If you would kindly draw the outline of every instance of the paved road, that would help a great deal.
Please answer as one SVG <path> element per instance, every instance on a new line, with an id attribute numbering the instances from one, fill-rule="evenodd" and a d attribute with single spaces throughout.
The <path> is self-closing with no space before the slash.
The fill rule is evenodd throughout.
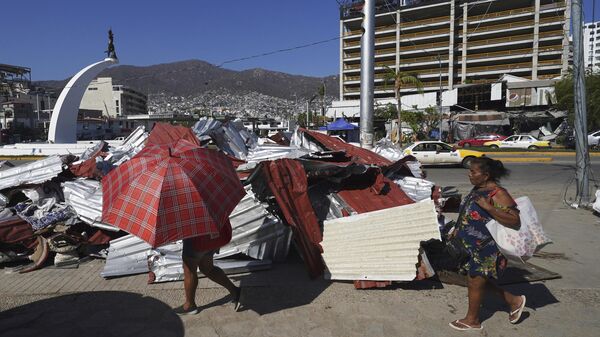
<path id="1" fill-rule="evenodd" d="M 201 280 L 201 288 L 197 295 L 202 311 L 197 315 L 179 319 L 169 309 L 182 303 L 182 282 L 147 285 L 145 275 L 105 280 L 98 276 L 104 262 L 97 260 L 81 265 L 79 269 L 57 269 L 47 268 L 25 275 L 11 274 L 8 269 L 0 270 L 0 336 L 251 336 L 465 336 L 465 332 L 455 332 L 448 327 L 447 322 L 463 316 L 467 305 L 466 288 L 430 283 L 402 284 L 379 290 L 355 290 L 351 283 L 309 279 L 300 259 L 296 256 L 270 270 L 235 277 L 235 281 L 245 287 L 243 311 L 234 314 L 224 290 L 205 280 Z M 533 263 L 561 274 L 563 279 L 510 286 L 511 291 L 528 295 L 525 320 L 517 326 L 507 323 L 508 315 L 499 301 L 491 297 L 487 297 L 482 314 L 484 329 L 482 333 L 466 333 L 479 336 L 595 336 L 600 330 L 600 273 L 597 256 L 600 239 L 600 219 L 588 211 L 571 209 L 562 202 L 562 188 L 574 172 L 571 164 L 508 164 L 513 173 L 504 183 L 514 196 L 529 195 L 533 201 L 547 232 L 555 242 L 543 250 L 549 254 L 544 258 L 532 258 Z M 463 194 L 470 189 L 465 170 L 458 168 L 429 168 L 429 178 L 441 185 L 456 185 Z M 600 172 L 600 166 L 593 164 L 594 171 Z"/>

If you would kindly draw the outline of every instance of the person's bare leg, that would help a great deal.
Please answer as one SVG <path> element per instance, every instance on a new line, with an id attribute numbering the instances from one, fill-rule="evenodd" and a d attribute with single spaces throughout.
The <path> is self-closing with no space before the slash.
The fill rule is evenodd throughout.
<path id="1" fill-rule="evenodd" d="M 485 286 L 487 279 L 481 276 L 468 276 L 468 301 L 469 299 L 468 311 L 464 319 L 457 320 L 467 325 L 475 328 L 481 326 L 479 319 L 479 312 L 480 308 L 483 298 L 485 290 Z"/>
<path id="2" fill-rule="evenodd" d="M 222 286 L 228 290 L 234 299 L 238 298 L 238 296 L 240 289 L 232 283 L 230 279 L 226 275 L 221 268 L 214 266 L 213 261 L 213 256 L 210 254 L 203 256 L 199 263 L 199 268 L 202 273 L 211 280 L 216 283 Z"/>
<path id="3" fill-rule="evenodd" d="M 185 302 L 182 309 L 187 310 L 191 308 L 196 306 L 195 299 L 196 291 L 198 283 L 198 274 L 197 276 L 198 261 L 195 259 L 183 256 L 183 260 L 184 278 Z"/>
<path id="4" fill-rule="evenodd" d="M 497 285 L 493 280 L 487 283 L 494 293 L 495 293 L 503 299 L 509 307 L 509 312 L 513 312 L 521 306 L 522 302 L 522 298 L 507 291 Z M 512 316 L 508 319 L 515 319 Z"/>

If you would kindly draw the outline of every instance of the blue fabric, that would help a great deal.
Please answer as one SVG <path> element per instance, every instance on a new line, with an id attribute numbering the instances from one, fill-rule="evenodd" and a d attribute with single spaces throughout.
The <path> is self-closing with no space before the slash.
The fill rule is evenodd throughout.
<path id="1" fill-rule="evenodd" d="M 332 131 L 353 130 L 358 129 L 359 127 L 350 123 L 344 118 L 338 118 L 333 122 L 327 125 L 327 130 Z"/>
<path id="2" fill-rule="evenodd" d="M 460 209 L 456 227 L 458 237 L 471 254 L 470 259 L 460 269 L 472 276 L 478 275 L 490 278 L 498 278 L 506 268 L 507 260 L 500 251 L 485 225 L 493 219 L 491 215 L 479 206 L 475 201 L 479 196 L 487 197 L 489 191 L 480 191 L 473 189 L 465 198 L 462 203 Z"/>
<path id="3" fill-rule="evenodd" d="M 35 205 L 29 204 L 25 202 L 22 202 L 15 205 L 14 208 L 18 216 L 30 224 L 34 231 L 41 229 L 59 222 L 65 222 L 70 224 L 70 219 L 76 219 L 77 215 L 74 209 L 70 206 L 61 209 L 56 207 L 54 211 L 46 212 L 43 217 L 37 218 L 33 213 L 39 208 Z"/>

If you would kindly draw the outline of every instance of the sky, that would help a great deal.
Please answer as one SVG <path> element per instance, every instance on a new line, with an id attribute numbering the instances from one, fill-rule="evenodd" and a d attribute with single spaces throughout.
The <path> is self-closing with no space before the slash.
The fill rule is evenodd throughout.
<path id="1" fill-rule="evenodd" d="M 195 59 L 199 59 L 217 65 L 228 61 L 278 50 L 292 48 L 326 40 L 330 41 L 312 46 L 241 61 L 223 64 L 224 68 L 239 70 L 261 68 L 293 74 L 319 77 L 338 74 L 339 69 L 339 25 L 338 0 L 257 0 L 253 1 L 231 0 L 107 0 L 95 1 L 73 0 L 33 0 L 25 1 L 3 0 L 1 5 L 3 40 L 0 50 L 0 63 L 30 67 L 32 80 L 61 80 L 72 76 L 85 66 L 103 59 L 107 44 L 107 30 L 112 27 L 117 55 L 121 64 L 141 66 Z M 592 19 L 592 0 L 583 0 L 586 22 Z M 596 0 L 596 20 L 600 20 L 600 0 Z"/>

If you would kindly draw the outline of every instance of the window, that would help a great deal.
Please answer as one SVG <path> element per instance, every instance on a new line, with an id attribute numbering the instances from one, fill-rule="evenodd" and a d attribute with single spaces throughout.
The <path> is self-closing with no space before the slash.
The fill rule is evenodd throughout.
<path id="1" fill-rule="evenodd" d="M 119 107 L 119 100 L 116 100 L 115 102 L 117 107 Z"/>
<path id="2" fill-rule="evenodd" d="M 90 87 L 86 90 L 91 91 L 95 91 L 99 89 L 95 87 L 94 87 Z"/>
<path id="3" fill-rule="evenodd" d="M 413 149 L 413 151 L 425 151 L 425 145 L 427 144 L 420 144 L 416 145 Z"/>
<path id="4" fill-rule="evenodd" d="M 516 141 L 518 140 L 518 136 L 511 136 L 507 138 L 506 137 L 505 141 Z"/>

